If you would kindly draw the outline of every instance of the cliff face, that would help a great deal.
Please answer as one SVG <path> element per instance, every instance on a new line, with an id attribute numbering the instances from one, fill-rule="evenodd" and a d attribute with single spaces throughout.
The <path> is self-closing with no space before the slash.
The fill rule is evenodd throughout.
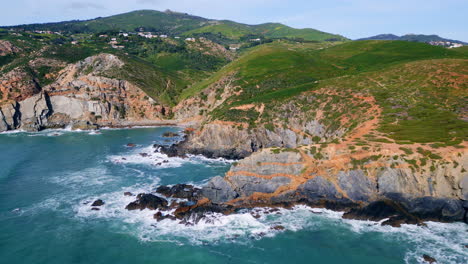
<path id="1" fill-rule="evenodd" d="M 42 88 L 20 68 L 15 69 L 2 77 L 0 85 L 4 100 L 0 107 L 0 131 L 15 129 L 21 129 L 29 131 L 35 131 L 45 128 L 58 128 L 76 124 L 78 128 L 94 128 L 98 126 L 120 125 L 124 122 L 135 123 L 153 122 L 163 120 L 165 113 L 164 106 L 150 97 L 138 87 L 127 81 L 104 77 L 109 73 L 125 65 L 118 57 L 108 54 L 100 54 L 68 66 L 59 72 L 55 82 Z"/>
<path id="2" fill-rule="evenodd" d="M 28 62 L 29 67 L 16 67 L 0 77 L 0 131 L 19 129 L 29 131 L 70 126 L 75 129 L 95 129 L 101 126 L 118 126 L 190 122 L 193 126 L 187 130 L 186 139 L 178 145 L 161 147 L 161 151 L 172 156 L 199 154 L 214 158 L 220 157 L 240 160 L 225 176 L 212 179 L 202 190 L 202 202 L 216 205 L 216 210 L 227 207 L 247 207 L 267 205 L 286 206 L 297 203 L 349 210 L 347 217 L 378 220 L 391 217 L 393 225 L 399 222 L 419 223 L 421 219 L 444 221 L 467 220 L 468 192 L 466 125 L 466 108 L 461 98 L 466 88 L 466 60 L 438 60 L 412 63 L 380 72 L 346 76 L 316 81 L 308 77 L 318 69 L 312 68 L 303 80 L 295 75 L 304 73 L 286 65 L 301 62 L 299 57 L 289 49 L 255 52 L 223 69 L 201 85 L 182 89 L 175 86 L 153 67 L 147 71 L 136 69 L 115 55 L 100 54 L 69 65 L 55 59 L 37 58 Z M 13 54 L 19 50 L 0 42 L 0 48 L 4 53 Z M 295 60 L 266 67 L 273 62 L 294 56 Z M 338 69 L 345 69 L 332 64 L 333 68 L 327 68 L 326 75 Z M 44 76 L 39 74 L 42 67 L 53 69 Z M 178 96 L 185 99 L 175 106 L 171 105 Z M 204 50 L 203 46 L 192 46 L 193 49 Z M 315 66 L 307 61 L 302 67 Z M 219 47 L 213 47 L 221 52 L 225 52 Z"/>
<path id="3" fill-rule="evenodd" d="M 424 158 L 421 154 L 416 153 L 408 157 L 401 151 L 381 151 L 379 155 L 372 155 L 363 153 L 335 152 L 337 146 L 329 146 L 324 152 L 332 153 L 329 157 L 318 160 L 304 150 L 282 152 L 277 149 L 267 149 L 257 152 L 235 164 L 224 178 L 218 177 L 211 180 L 202 190 L 203 195 L 215 203 L 239 206 L 278 205 L 301 203 L 332 208 L 355 208 L 372 206 L 381 201 L 392 201 L 398 209 L 394 215 L 410 215 L 420 220 L 450 221 L 466 221 L 468 190 L 466 183 L 468 175 L 465 169 L 468 164 L 468 157 L 465 151 L 452 150 L 444 154 L 444 161 L 436 160 L 427 160 L 422 164 L 418 162 L 417 168 L 408 163 L 407 158 Z M 381 220 L 393 215 L 387 215 L 373 219 L 380 210 L 374 208 L 368 216 L 355 212 L 350 218 Z M 362 162 L 346 162 L 353 157 L 360 157 Z M 404 222 L 411 222 L 405 218 Z"/>

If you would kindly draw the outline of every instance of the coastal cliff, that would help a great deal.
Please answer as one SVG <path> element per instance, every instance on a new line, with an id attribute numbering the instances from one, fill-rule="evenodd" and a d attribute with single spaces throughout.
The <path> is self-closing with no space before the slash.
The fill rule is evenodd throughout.
<path id="1" fill-rule="evenodd" d="M 141 124 L 162 121 L 167 113 L 163 104 L 152 99 L 139 87 L 127 81 L 104 76 L 110 76 L 125 65 L 117 56 L 109 54 L 101 54 L 86 59 L 75 64 L 69 65 L 57 73 L 56 81 L 42 88 L 38 86 L 36 81 L 18 68 L 11 71 L 2 78 L 6 80 L 2 83 L 4 100 L 0 106 L 0 131 L 19 129 L 29 131 L 36 131 L 47 128 L 62 128 L 69 126 L 78 129 L 95 129 L 100 126 L 120 126 L 126 124 Z M 20 95 L 16 95 L 14 91 L 19 91 Z"/>
<path id="2" fill-rule="evenodd" d="M 468 179 L 466 99 L 468 60 L 459 53 L 408 44 L 418 52 L 408 53 L 402 43 L 370 42 L 344 44 L 325 48 L 322 44 L 299 45 L 279 42 L 252 48 L 238 58 L 207 40 L 192 43 L 189 50 L 204 50 L 208 46 L 206 53 L 234 61 L 220 68 L 198 67 L 170 72 L 125 54 L 99 53 L 71 63 L 56 59 L 37 56 L 22 66 L 15 67 L 16 60 L 21 60 L 20 49 L 8 42 L 1 42 L 2 56 L 20 56 L 12 63 L 1 67 L 4 73 L 0 78 L 0 132 L 10 130 L 38 131 L 49 128 L 96 129 L 103 126 L 117 127 L 138 125 L 187 124 L 183 140 L 177 144 L 158 146 L 154 149 L 170 156 L 204 155 L 209 158 L 224 158 L 238 160 L 224 177 L 215 177 L 202 188 L 184 196 L 191 198 L 190 206 L 179 206 L 183 212 L 174 217 L 185 218 L 213 211 L 228 213 L 238 209 L 259 206 L 288 206 L 304 204 L 346 211 L 345 217 L 374 220 L 391 219 L 388 224 L 419 223 L 425 220 L 448 221 L 467 221 Z M 393 59 L 377 67 L 374 60 L 363 60 L 362 55 L 380 59 L 382 49 L 406 52 L 403 59 L 390 52 L 383 54 Z M 196 68 L 204 78 L 188 73 Z"/>

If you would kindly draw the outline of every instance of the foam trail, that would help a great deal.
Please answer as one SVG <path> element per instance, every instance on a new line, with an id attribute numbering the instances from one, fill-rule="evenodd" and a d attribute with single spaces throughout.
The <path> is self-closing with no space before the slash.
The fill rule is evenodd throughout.
<path id="1" fill-rule="evenodd" d="M 109 161 L 116 164 L 142 164 L 155 167 L 153 168 L 172 168 L 181 167 L 184 163 L 201 164 L 213 165 L 218 164 L 223 165 L 232 163 L 233 161 L 220 158 L 216 159 L 211 159 L 204 157 L 200 155 L 189 155 L 188 158 L 172 157 L 167 156 L 167 155 L 155 150 L 153 146 L 147 146 L 133 149 L 128 153 L 120 155 L 112 155 L 108 157 Z"/>

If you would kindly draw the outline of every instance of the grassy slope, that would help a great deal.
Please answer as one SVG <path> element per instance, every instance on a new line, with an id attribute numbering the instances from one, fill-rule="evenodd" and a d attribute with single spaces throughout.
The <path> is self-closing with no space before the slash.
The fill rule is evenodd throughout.
<path id="1" fill-rule="evenodd" d="M 465 95 L 453 91 L 466 92 L 466 83 L 463 78 L 467 56 L 462 50 L 449 50 L 420 43 L 393 41 L 361 41 L 342 44 L 323 49 L 306 45 L 295 45 L 278 42 L 254 48 L 207 80 L 185 91 L 182 95 L 182 99 L 192 96 L 229 74 L 235 73 L 237 80 L 235 84 L 243 91 L 240 95 L 229 98 L 226 103 L 214 111 L 211 115 L 216 119 L 238 121 L 255 119 L 259 116 L 252 110 L 242 111 L 231 107 L 250 103 L 265 103 L 267 111 L 274 115 L 274 110 L 278 106 L 305 91 L 316 91 L 328 84 L 328 89 L 346 90 L 341 97 L 326 98 L 322 101 L 346 104 L 346 95 L 363 91 L 374 96 L 383 110 L 383 117 L 380 130 L 396 140 L 409 140 L 413 142 L 443 142 L 447 144 L 457 144 L 467 134 L 466 122 L 460 120 L 457 113 L 467 101 Z M 453 72 L 462 76 L 457 89 L 449 84 L 454 81 L 448 77 L 434 84 L 433 78 L 437 78 L 436 70 L 445 69 L 447 77 Z M 408 118 L 399 118 L 395 107 L 401 107 L 401 114 Z M 434 73 L 432 77 L 427 77 L 428 72 Z"/>
<path id="2" fill-rule="evenodd" d="M 237 40 L 241 37 L 247 35 L 262 35 L 269 38 L 301 38 L 305 40 L 316 41 L 321 41 L 332 38 L 344 39 L 343 37 L 327 33 L 312 29 L 296 29 L 277 23 L 269 23 L 257 25 L 248 25 L 225 20 L 218 21 L 176 12 L 161 12 L 153 10 L 140 10 L 132 12 L 101 18 L 84 21 L 69 21 L 54 23 L 23 25 L 17 27 L 29 30 L 43 30 L 81 32 L 92 33 L 108 31 L 112 30 L 117 31 L 138 31 L 141 27 L 146 31 L 150 31 L 157 32 L 161 34 L 178 35 L 190 35 L 202 33 L 206 33 L 221 34 L 231 39 Z"/>
<path id="3" fill-rule="evenodd" d="M 209 20 L 202 18 L 185 14 L 161 12 L 150 10 L 141 10 L 104 18 L 100 18 L 88 21 L 82 22 L 80 24 L 84 25 L 92 31 L 96 32 L 113 29 L 128 31 L 135 31 L 137 28 L 142 27 L 146 28 L 147 30 L 151 29 L 162 32 L 175 34 L 184 32 L 199 27 L 200 23 L 206 22 Z"/>
<path id="4" fill-rule="evenodd" d="M 363 92 L 373 95 L 382 110 L 382 114 L 379 131 L 400 143 L 411 142 L 441 142 L 447 145 L 455 145 L 468 138 L 468 123 L 459 119 L 466 114 L 463 109 L 468 104 L 468 99 L 466 95 L 468 91 L 468 84 L 464 76 L 468 76 L 468 58 L 464 59 L 437 59 L 417 61 L 396 65 L 381 71 L 369 72 L 343 78 L 327 80 L 320 84 L 319 88 L 338 89 L 351 89 L 357 92 Z"/>
<path id="5" fill-rule="evenodd" d="M 261 33 L 267 37 L 274 38 L 301 38 L 305 40 L 312 41 L 322 41 L 335 38 L 341 40 L 347 40 L 344 37 L 308 28 L 302 29 L 297 29 L 286 26 L 282 24 L 276 23 L 268 23 L 255 26 L 255 32 Z"/>
<path id="6" fill-rule="evenodd" d="M 221 34 L 232 39 L 238 39 L 244 36 L 249 35 L 263 36 L 269 38 L 286 38 L 293 39 L 300 38 L 309 41 L 322 41 L 334 38 L 341 40 L 345 40 L 345 38 L 341 36 L 319 31 L 314 29 L 296 29 L 277 23 L 269 23 L 257 25 L 250 25 L 242 24 L 230 21 L 221 21 L 217 24 L 209 25 L 186 32 L 185 35 L 190 35 L 202 33 L 206 33 Z"/>

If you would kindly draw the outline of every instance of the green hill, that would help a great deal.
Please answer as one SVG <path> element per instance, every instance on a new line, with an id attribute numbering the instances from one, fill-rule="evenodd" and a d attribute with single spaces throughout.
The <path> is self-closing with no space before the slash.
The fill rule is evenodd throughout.
<path id="1" fill-rule="evenodd" d="M 345 126 L 348 128 L 356 126 L 366 118 L 364 110 L 369 108 L 369 104 L 355 99 L 355 94 L 367 94 L 374 97 L 382 111 L 380 130 L 389 137 L 402 142 L 444 142 L 444 144 L 458 144 L 467 134 L 467 123 L 459 119 L 466 98 L 459 93 L 468 89 L 462 77 L 466 74 L 468 56 L 462 52 L 431 46 L 426 44 L 397 41 L 359 41 L 332 46 L 327 48 L 320 44 L 299 45 L 277 42 L 254 48 L 207 80 L 183 92 L 182 99 L 193 96 L 230 76 L 234 76 L 234 85 L 239 92 L 228 98 L 209 115 L 214 119 L 236 122 L 249 122 L 250 126 L 269 125 L 273 123 L 287 125 L 289 121 L 281 118 L 284 110 L 280 107 L 289 104 L 301 104 L 303 111 L 298 118 L 304 120 L 320 111 L 324 124 L 336 130 L 340 125 L 340 120 L 355 120 Z M 264 110 L 260 113 L 252 109 L 239 111 L 238 107 L 251 104 L 264 105 Z M 307 92 L 311 92 L 316 95 L 304 105 L 300 103 Z M 360 112 L 363 114 L 352 117 Z"/>
<path id="2" fill-rule="evenodd" d="M 185 35 L 191 35 L 203 33 L 221 34 L 229 38 L 238 39 L 244 36 L 252 36 L 252 38 L 259 36 L 269 38 L 277 38 L 300 39 L 308 41 L 323 41 L 328 40 L 339 41 L 347 39 L 341 36 L 323 32 L 313 29 L 296 29 L 277 23 L 269 23 L 257 25 L 250 25 L 242 24 L 230 21 L 218 21 L 218 22 L 186 32 Z"/>
<path id="3" fill-rule="evenodd" d="M 257 35 L 269 38 L 289 38 L 294 39 L 299 38 L 309 41 L 340 40 L 347 39 L 341 36 L 327 33 L 312 29 L 296 29 L 280 24 L 269 23 L 258 25 L 248 25 L 231 21 L 223 20 L 212 20 L 183 13 L 168 11 L 163 12 L 151 10 L 141 10 L 107 17 L 101 17 L 94 19 L 83 21 L 70 21 L 54 23 L 23 25 L 9 28 L 21 28 L 27 30 L 37 30 L 68 31 L 74 33 L 96 33 L 110 31 L 116 31 L 137 32 L 141 30 L 170 35 L 184 35 L 189 36 L 198 34 L 209 33 L 216 35 L 219 34 L 227 38 L 236 40 L 244 36 Z"/>

